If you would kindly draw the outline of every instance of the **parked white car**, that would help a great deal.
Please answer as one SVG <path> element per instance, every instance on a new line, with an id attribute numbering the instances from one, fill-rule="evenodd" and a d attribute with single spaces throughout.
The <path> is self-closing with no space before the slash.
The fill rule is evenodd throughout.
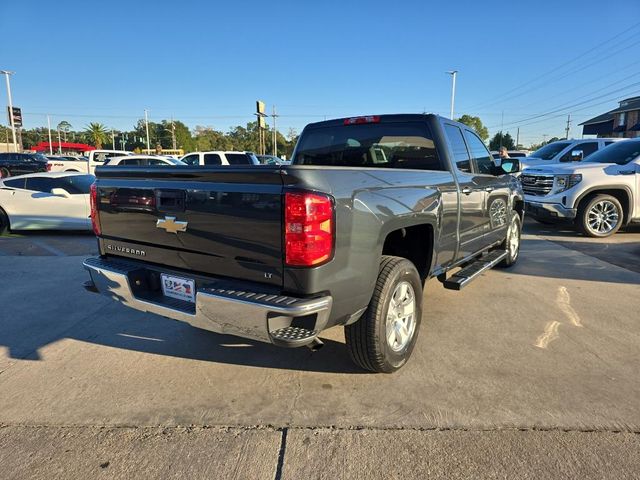
<path id="1" fill-rule="evenodd" d="M 130 155 L 126 156 L 109 158 L 104 164 L 106 166 L 186 166 L 186 164 L 179 160 L 171 157 L 164 156 L 142 155 Z"/>
<path id="2" fill-rule="evenodd" d="M 615 142 L 625 140 L 622 138 L 594 138 L 592 139 L 575 139 L 555 141 L 546 145 L 535 151 L 525 158 L 519 159 L 521 168 L 522 169 L 529 167 L 541 166 L 553 164 L 581 161 L 587 158 L 592 154 L 608 146 Z"/>
<path id="3" fill-rule="evenodd" d="M 134 154 L 132 152 L 117 150 L 93 150 L 88 153 L 87 160 L 49 160 L 47 167 L 47 171 L 52 172 L 80 172 L 94 174 L 96 166 L 101 166 L 109 159 L 113 157 L 120 157 Z"/>
<path id="4" fill-rule="evenodd" d="M 581 232 L 590 237 L 607 237 L 617 232 L 619 228 L 630 223 L 640 223 L 640 138 L 617 143 L 595 153 L 583 162 L 568 164 L 560 164 L 525 169 L 521 174 L 520 179 L 525 195 L 526 213 L 544 224 L 563 220 L 573 222 Z"/>
<path id="5" fill-rule="evenodd" d="M 94 175 L 79 173 L 38 173 L 12 177 L 0 181 L 0 233 L 9 230 L 35 230 L 39 229 L 56 230 L 91 230 L 90 209 L 90 187 L 95 179 Z"/>
<path id="6" fill-rule="evenodd" d="M 180 158 L 181 161 L 192 166 L 205 165 L 209 166 L 222 165 L 259 165 L 260 163 L 253 153 L 240 151 L 208 151 L 206 152 L 196 152 L 190 153 Z"/>

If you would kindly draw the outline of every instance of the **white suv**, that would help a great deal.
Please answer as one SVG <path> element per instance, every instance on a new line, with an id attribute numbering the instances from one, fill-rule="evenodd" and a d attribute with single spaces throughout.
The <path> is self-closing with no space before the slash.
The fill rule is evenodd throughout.
<path id="1" fill-rule="evenodd" d="M 212 166 L 219 165 L 259 165 L 260 163 L 253 153 L 248 152 L 238 151 L 208 151 L 206 152 L 196 152 L 190 153 L 180 158 L 181 161 L 189 165 L 195 166 L 202 165 Z"/>
<path id="2" fill-rule="evenodd" d="M 597 151 L 602 149 L 617 141 L 626 140 L 622 138 L 596 138 L 592 139 L 575 139 L 555 141 L 544 146 L 519 161 L 522 169 L 530 167 L 569 162 L 581 161 Z"/>
<path id="3" fill-rule="evenodd" d="M 640 223 L 640 138 L 616 143 L 592 155 L 585 161 L 578 163 L 553 165 L 523 169 L 520 179 L 525 195 L 525 206 L 527 214 L 544 224 L 562 220 L 573 221 L 580 231 L 589 237 L 606 237 L 615 233 L 621 227 L 630 223 Z"/>

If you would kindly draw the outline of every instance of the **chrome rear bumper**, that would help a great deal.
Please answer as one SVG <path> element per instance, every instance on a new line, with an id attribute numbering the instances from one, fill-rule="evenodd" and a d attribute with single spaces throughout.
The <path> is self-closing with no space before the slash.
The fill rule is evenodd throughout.
<path id="1" fill-rule="evenodd" d="M 195 304 L 165 297 L 160 294 L 151 295 L 132 286 L 140 283 L 145 271 L 141 265 L 124 260 L 96 257 L 85 259 L 83 265 L 90 274 L 95 290 L 129 307 L 185 322 L 195 327 L 215 332 L 286 346 L 296 346 L 305 345 L 314 341 L 316 334 L 323 330 L 328 321 L 332 304 L 332 296 L 309 299 L 219 288 L 197 287 Z M 277 332 L 292 326 L 298 327 L 297 320 L 313 324 L 312 334 L 303 342 L 293 342 L 289 345 L 277 338 Z"/>

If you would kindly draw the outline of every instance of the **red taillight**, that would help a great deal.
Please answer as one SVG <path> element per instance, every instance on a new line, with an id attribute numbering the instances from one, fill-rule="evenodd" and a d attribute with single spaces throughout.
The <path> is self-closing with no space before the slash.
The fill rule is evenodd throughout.
<path id="1" fill-rule="evenodd" d="M 46 168 L 47 172 L 50 172 L 52 168 L 52 165 L 49 163 L 47 163 Z"/>
<path id="2" fill-rule="evenodd" d="M 97 186 L 94 182 L 90 188 L 90 204 L 91 210 L 90 215 L 92 223 L 93 230 L 96 236 L 100 236 L 101 232 L 99 220 L 98 205 L 98 197 Z"/>
<path id="3" fill-rule="evenodd" d="M 332 198 L 326 195 L 306 192 L 285 193 L 285 263 L 290 266 L 312 266 L 320 264 L 330 259 L 333 255 L 334 241 L 334 210 Z"/>
<path id="4" fill-rule="evenodd" d="M 375 116 L 366 116 L 354 117 L 348 118 L 344 120 L 344 125 L 352 125 L 372 123 L 380 123 L 380 116 Z"/>

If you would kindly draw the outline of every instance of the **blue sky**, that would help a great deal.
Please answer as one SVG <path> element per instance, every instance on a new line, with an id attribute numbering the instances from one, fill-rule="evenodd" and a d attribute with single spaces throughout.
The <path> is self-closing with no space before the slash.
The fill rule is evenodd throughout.
<path id="1" fill-rule="evenodd" d="M 111 2 L 7 0 L 0 2 L 0 68 L 16 71 L 12 79 L 14 104 L 23 108 L 26 127 L 46 125 L 46 113 L 50 113 L 54 124 L 65 119 L 78 129 L 95 120 L 117 129 L 131 128 L 147 107 L 152 120 L 174 117 L 190 125 L 208 125 L 222 130 L 251 121 L 257 98 L 278 107 L 280 129 L 301 128 L 307 123 L 326 118 L 364 114 L 429 111 L 449 116 L 450 84 L 446 70 L 458 69 L 456 112 L 479 115 L 493 134 L 503 125 L 513 136 L 520 124 L 521 143 L 528 144 L 548 136 L 563 136 L 567 113 L 573 113 L 572 136 L 580 136 L 579 122 L 614 107 L 618 99 L 640 94 L 640 62 L 640 1 L 622 0 L 605 5 L 601 0 L 520 2 L 468 1 L 447 2 L 393 1 L 251 2 L 115 0 Z M 4 85 L 0 85 L 0 104 L 6 104 Z M 549 112 L 556 113 L 529 120 L 525 119 Z"/>

